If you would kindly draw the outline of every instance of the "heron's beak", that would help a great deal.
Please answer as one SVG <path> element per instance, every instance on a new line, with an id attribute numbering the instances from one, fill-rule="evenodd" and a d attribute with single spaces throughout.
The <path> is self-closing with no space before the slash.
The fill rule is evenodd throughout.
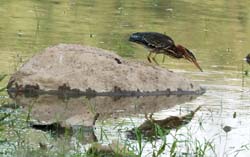
<path id="1" fill-rule="evenodd" d="M 203 72 L 202 68 L 200 66 L 197 62 L 196 60 L 192 60 L 191 62 L 193 62 L 198 69 L 202 72 Z"/>
<path id="2" fill-rule="evenodd" d="M 186 53 L 184 53 L 185 58 L 191 62 L 195 64 L 196 67 L 202 72 L 203 72 L 202 68 L 200 66 L 196 60 L 196 59 L 193 53 L 187 49 L 186 48 Z"/>

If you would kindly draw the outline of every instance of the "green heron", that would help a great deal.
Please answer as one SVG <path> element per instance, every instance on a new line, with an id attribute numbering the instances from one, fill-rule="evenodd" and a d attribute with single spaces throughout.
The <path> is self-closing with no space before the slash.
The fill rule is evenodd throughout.
<path id="1" fill-rule="evenodd" d="M 200 71 L 202 71 L 201 67 L 198 64 L 194 55 L 191 51 L 184 47 L 180 45 L 175 45 L 175 44 L 172 38 L 166 35 L 160 33 L 154 32 L 136 32 L 138 33 L 134 33 L 130 36 L 129 41 L 137 43 L 142 45 L 148 49 L 149 49 L 149 54 L 147 57 L 148 60 L 151 64 L 151 57 L 152 53 L 156 53 L 155 54 L 152 58 L 155 63 L 158 64 L 155 58 L 157 54 L 162 54 L 167 55 L 171 57 L 179 59 L 182 58 L 186 59 L 191 62 L 195 64 L 195 66 L 199 68 Z"/>

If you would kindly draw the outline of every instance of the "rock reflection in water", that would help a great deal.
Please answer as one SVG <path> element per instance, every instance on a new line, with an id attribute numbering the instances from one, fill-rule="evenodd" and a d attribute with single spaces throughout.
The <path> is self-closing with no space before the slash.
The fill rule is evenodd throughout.
<path id="1" fill-rule="evenodd" d="M 98 139 L 95 134 L 95 128 L 94 128 L 96 120 L 104 120 L 109 118 L 128 117 L 136 116 L 139 114 L 152 113 L 157 112 L 161 110 L 170 108 L 174 106 L 191 100 L 197 97 L 199 95 L 188 95 L 178 96 L 174 95 L 166 96 L 156 96 L 134 97 L 116 97 L 100 96 L 89 98 L 85 96 L 79 97 L 68 97 L 64 98 L 56 95 L 39 95 L 35 97 L 25 97 L 25 95 L 19 95 L 15 97 L 16 104 L 20 105 L 28 114 L 33 120 L 31 125 L 33 128 L 45 131 L 49 131 L 55 137 L 60 137 L 62 140 L 68 136 L 78 136 L 79 133 L 83 138 L 79 141 L 83 144 L 98 142 Z"/>
<path id="2" fill-rule="evenodd" d="M 24 108 L 24 110 L 29 111 L 32 118 L 36 120 L 38 124 L 48 124 L 59 123 L 62 127 L 81 126 L 93 126 L 93 122 L 95 121 L 95 117 L 98 112 L 99 116 L 98 120 L 101 120 L 113 117 L 122 117 L 135 116 L 139 114 L 152 113 L 157 112 L 161 110 L 170 108 L 174 106 L 191 100 L 197 96 L 186 95 L 180 96 L 171 95 L 173 96 L 157 96 L 135 97 L 120 97 L 118 98 L 114 97 L 100 96 L 89 99 L 85 97 L 62 99 L 57 96 L 53 95 L 42 95 L 36 98 L 27 98 L 23 96 L 19 96 L 15 98 L 16 103 Z"/>
<path id="3" fill-rule="evenodd" d="M 85 137 L 83 143 L 88 143 L 97 142 L 94 130 L 95 120 L 104 120 L 109 118 L 128 117 L 135 116 L 139 114 L 152 113 L 157 112 L 161 110 L 170 108 L 174 106 L 191 100 L 197 96 L 188 95 L 178 96 L 174 95 L 168 96 L 157 96 L 135 97 L 115 97 L 99 96 L 90 98 L 82 97 L 62 99 L 62 98 L 55 95 L 40 95 L 34 98 L 22 96 L 17 96 L 15 99 L 16 103 L 21 106 L 24 110 L 28 112 L 31 118 L 37 120 L 32 123 L 33 128 L 54 133 L 56 135 L 64 135 L 66 131 L 67 135 L 75 135 L 75 127 L 81 127 Z"/>

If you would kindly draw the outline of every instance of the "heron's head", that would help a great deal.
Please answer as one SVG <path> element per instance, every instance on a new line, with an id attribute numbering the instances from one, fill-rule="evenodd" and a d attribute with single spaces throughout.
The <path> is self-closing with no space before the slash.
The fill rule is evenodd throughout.
<path id="1" fill-rule="evenodd" d="M 191 62 L 195 64 L 195 65 L 201 72 L 203 71 L 201 67 L 199 65 L 196 59 L 196 58 L 192 52 L 186 48 L 181 45 L 177 45 L 176 47 L 178 52 L 182 54 L 183 58 L 184 58 Z"/>

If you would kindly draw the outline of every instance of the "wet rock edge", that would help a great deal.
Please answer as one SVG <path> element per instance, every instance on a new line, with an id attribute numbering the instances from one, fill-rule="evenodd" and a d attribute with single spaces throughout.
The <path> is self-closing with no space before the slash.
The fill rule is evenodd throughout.
<path id="1" fill-rule="evenodd" d="M 171 91 L 169 88 L 165 90 L 146 91 L 142 91 L 138 90 L 134 91 L 121 90 L 119 87 L 115 86 L 112 91 L 106 92 L 98 92 L 93 89 L 89 88 L 84 91 L 82 91 L 78 89 L 72 89 L 64 83 L 61 87 L 60 85 L 57 90 L 52 90 L 44 91 L 46 90 L 41 90 L 38 85 L 25 85 L 24 87 L 21 85 L 15 84 L 15 87 L 12 86 L 14 85 L 10 83 L 8 86 L 7 90 L 9 95 L 13 98 L 17 96 L 18 95 L 23 95 L 26 97 L 37 97 L 40 95 L 56 95 L 60 97 L 70 97 L 75 98 L 83 96 L 92 97 L 100 96 L 121 97 L 129 97 L 150 96 L 166 96 L 175 95 L 179 96 L 184 95 L 201 95 L 205 93 L 207 89 L 200 87 L 199 90 L 193 91 L 186 91 L 179 88 L 175 91 Z"/>

